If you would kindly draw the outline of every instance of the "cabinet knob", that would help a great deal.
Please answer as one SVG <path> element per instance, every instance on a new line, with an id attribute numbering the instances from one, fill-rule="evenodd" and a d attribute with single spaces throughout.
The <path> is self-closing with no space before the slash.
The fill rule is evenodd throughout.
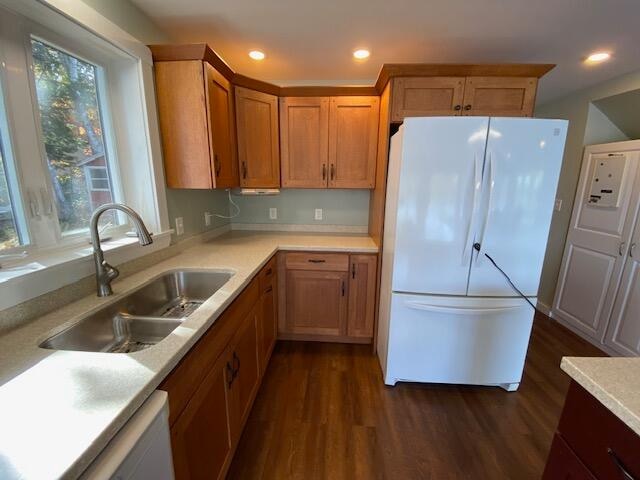
<path id="1" fill-rule="evenodd" d="M 455 111 L 460 111 L 462 108 L 462 106 L 460 105 L 455 105 L 454 108 Z"/>
<path id="2" fill-rule="evenodd" d="M 247 177 L 247 169 L 246 162 L 243 161 L 242 164 L 242 171 L 243 179 L 246 179 Z"/>
<path id="3" fill-rule="evenodd" d="M 330 169 L 330 179 L 333 180 L 334 180 L 335 174 L 335 168 L 334 164 L 331 164 Z"/>
<path id="4" fill-rule="evenodd" d="M 322 167 L 322 180 L 326 180 L 326 164 L 323 164 Z"/>
<path id="5" fill-rule="evenodd" d="M 467 111 L 471 110 L 472 106 L 473 105 L 468 104 L 464 106 L 464 110 Z"/>

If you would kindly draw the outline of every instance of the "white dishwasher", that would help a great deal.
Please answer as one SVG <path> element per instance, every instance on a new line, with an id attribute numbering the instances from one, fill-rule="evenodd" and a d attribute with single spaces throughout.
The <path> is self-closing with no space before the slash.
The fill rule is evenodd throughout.
<path id="1" fill-rule="evenodd" d="M 80 477 L 84 480 L 101 480 L 105 479 L 122 480 L 174 480 L 174 476 L 168 419 L 168 397 L 167 392 L 156 390 L 136 412 L 123 428 L 115 436 L 96 459 Z"/>

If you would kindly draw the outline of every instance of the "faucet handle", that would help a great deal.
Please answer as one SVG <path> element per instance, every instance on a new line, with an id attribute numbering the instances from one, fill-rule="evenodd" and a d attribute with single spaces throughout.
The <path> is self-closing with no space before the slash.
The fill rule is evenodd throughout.
<path id="1" fill-rule="evenodd" d="M 113 280 L 118 277 L 120 272 L 117 268 L 112 266 L 105 261 L 103 260 L 102 264 L 104 269 L 104 279 L 109 282 Z"/>

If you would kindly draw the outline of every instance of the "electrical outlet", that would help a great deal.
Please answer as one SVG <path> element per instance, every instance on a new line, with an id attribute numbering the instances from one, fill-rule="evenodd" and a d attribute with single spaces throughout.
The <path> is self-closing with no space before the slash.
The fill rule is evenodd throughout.
<path id="1" fill-rule="evenodd" d="M 277 208 L 273 207 L 272 207 L 270 208 L 269 209 L 269 219 L 274 220 L 276 220 L 278 217 L 277 212 Z"/>
<path id="2" fill-rule="evenodd" d="M 322 220 L 323 218 L 323 210 L 321 209 L 315 209 L 315 220 Z"/>
<path id="3" fill-rule="evenodd" d="M 561 211 L 562 205 L 562 199 L 556 198 L 554 207 L 555 211 Z"/>
<path id="4" fill-rule="evenodd" d="M 205 226 L 210 226 L 211 224 L 211 220 L 212 214 L 209 212 L 204 212 L 204 216 Z"/>
<path id="5" fill-rule="evenodd" d="M 183 235 L 184 233 L 184 228 L 183 217 L 176 217 L 175 219 L 175 223 L 176 235 Z"/>

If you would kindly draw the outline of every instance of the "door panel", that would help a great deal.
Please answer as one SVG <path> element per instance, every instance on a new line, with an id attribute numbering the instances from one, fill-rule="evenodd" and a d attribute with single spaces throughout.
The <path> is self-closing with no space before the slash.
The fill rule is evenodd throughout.
<path id="1" fill-rule="evenodd" d="M 368 338 L 373 337 L 375 298 L 377 255 L 350 255 L 350 261 L 351 265 L 349 285 L 349 301 L 348 325 L 347 334 L 350 336 L 356 336 Z"/>
<path id="2" fill-rule="evenodd" d="M 207 106 L 209 121 L 209 133 L 211 156 L 211 167 L 213 175 L 214 188 L 227 188 L 239 186 L 235 143 L 235 121 L 231 89 L 229 82 L 209 64 L 204 64 L 207 84 L 206 88 Z"/>
<path id="3" fill-rule="evenodd" d="M 286 333 L 293 333 L 329 335 L 344 335 L 346 330 L 347 310 L 347 272 L 290 270 L 286 274 Z"/>
<path id="4" fill-rule="evenodd" d="M 267 94 L 240 87 L 235 87 L 238 154 L 240 177 L 240 182 L 243 187 L 255 187 L 276 188 L 280 186 L 280 168 L 278 122 L 278 106 L 277 97 Z"/>
<path id="5" fill-rule="evenodd" d="M 516 383 L 520 382 L 533 319 L 533 310 L 524 300 L 512 298 L 476 298 L 394 294 L 391 303 L 391 322 L 385 383 L 392 384 L 399 380 L 441 383 L 452 383 L 490 385 Z"/>
<path id="6" fill-rule="evenodd" d="M 398 196 L 395 222 L 395 246 L 393 264 L 392 290 L 405 292 L 462 295 L 466 294 L 472 243 L 469 234 L 472 230 L 474 199 L 479 199 L 479 188 L 489 119 L 482 117 L 469 118 L 443 117 L 435 118 L 407 118 L 402 127 L 402 140 L 400 160 L 400 176 L 397 191 Z"/>
<path id="7" fill-rule="evenodd" d="M 563 155 L 567 124 L 565 120 L 520 119 L 512 118 L 490 118 L 485 164 L 483 197 L 476 241 L 481 244 L 481 253 L 475 253 L 470 272 L 468 295 L 513 296 L 517 295 L 501 273 L 483 256 L 485 252 L 493 258 L 525 295 L 536 296 L 547 242 L 559 173 Z"/>
<path id="8" fill-rule="evenodd" d="M 261 371 L 264 372 L 276 340 L 277 328 L 277 295 L 275 291 L 276 287 L 276 282 L 275 280 L 266 287 L 262 294 L 260 308 L 261 306 L 260 345 L 260 357 Z"/>
<path id="9" fill-rule="evenodd" d="M 600 341 L 604 337 L 631 241 L 632 229 L 638 209 L 639 201 L 638 187 L 634 186 L 639 173 L 637 167 L 640 156 L 638 151 L 624 151 L 626 143 L 590 146 L 585 149 L 580 177 L 570 224 L 554 302 L 554 313 L 560 320 Z M 598 162 L 606 158 L 625 163 L 619 189 L 617 205 L 604 207 L 591 202 L 592 185 L 596 183 Z M 569 271 L 577 269 L 577 265 L 592 276 L 588 288 L 593 298 L 603 299 L 597 302 L 579 297 L 573 293 L 584 287 L 585 278 Z M 580 251 L 578 264 L 572 257 L 574 251 Z M 610 272 L 604 276 L 604 262 Z M 596 288 L 602 289 L 596 293 Z"/>
<path id="10" fill-rule="evenodd" d="M 467 77 L 465 83 L 462 115 L 496 116 L 515 117 L 524 116 L 529 117 L 533 115 L 537 85 L 537 78 L 515 77 Z"/>
<path id="11" fill-rule="evenodd" d="M 328 187 L 333 188 L 374 188 L 375 176 L 379 113 L 379 97 L 346 97 L 332 97 L 330 103 L 329 126 L 329 178 Z"/>
<path id="12" fill-rule="evenodd" d="M 407 117 L 460 115 L 465 81 L 464 77 L 417 77 L 413 78 L 398 78 L 394 79 L 392 107 L 392 121 L 401 122 Z"/>
<path id="13" fill-rule="evenodd" d="M 230 459 L 231 447 L 228 390 L 228 380 L 225 372 L 228 355 L 224 353 L 207 375 L 187 406 L 171 429 L 172 444 L 175 472 L 177 480 L 209 478 L 213 479 L 220 478 L 226 464 Z"/>
<path id="14" fill-rule="evenodd" d="M 286 97 L 280 99 L 280 123 L 282 186 L 293 188 L 323 188 L 327 187 L 328 171 L 328 136 L 329 114 L 329 97 Z"/>
<path id="15" fill-rule="evenodd" d="M 593 335 L 600 330 L 601 313 L 604 307 L 607 292 L 609 288 L 617 257 L 571 245 L 569 249 L 566 268 L 563 272 L 559 285 L 562 290 L 559 295 L 560 300 L 556 309 L 573 320 L 583 330 Z"/>

